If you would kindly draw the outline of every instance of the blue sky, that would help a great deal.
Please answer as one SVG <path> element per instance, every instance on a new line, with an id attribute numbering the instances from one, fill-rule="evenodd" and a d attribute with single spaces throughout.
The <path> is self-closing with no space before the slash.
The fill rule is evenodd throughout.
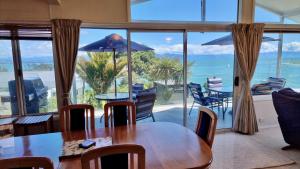
<path id="1" fill-rule="evenodd" d="M 131 11 L 133 20 L 150 20 L 183 21 L 200 21 L 201 17 L 201 0 L 151 0 L 140 4 L 132 5 Z M 181 32 L 175 33 L 158 33 L 160 32 L 148 33 L 132 33 L 132 40 L 136 42 L 144 44 L 155 49 L 155 52 L 162 54 L 165 53 L 182 53 L 183 34 Z M 233 53 L 233 46 L 203 46 L 200 44 L 228 35 L 230 32 L 208 33 L 198 33 L 188 33 L 188 50 L 189 54 L 229 54 Z M 237 17 L 237 0 L 207 0 L 206 9 L 206 21 L 229 22 L 236 23 Z M 21 44 L 22 57 L 30 56 L 48 56 L 52 55 L 51 42 L 29 41 L 22 41 Z M 116 33 L 126 38 L 126 30 L 108 29 L 81 29 L 80 46 L 83 46 L 103 38 L 109 34 Z M 300 34 L 284 34 L 284 51 L 300 51 Z M 255 13 L 255 22 L 278 22 L 280 17 L 263 9 L 257 7 Z M 11 56 L 10 42 L 1 40 L 0 43 L 0 57 L 4 57 Z M 262 52 L 273 52 L 277 51 L 277 42 L 268 42 L 262 44 Z M 269 36 L 277 38 L 279 34 L 267 34 L 264 36 Z M 287 20 L 286 23 L 293 23 Z"/>

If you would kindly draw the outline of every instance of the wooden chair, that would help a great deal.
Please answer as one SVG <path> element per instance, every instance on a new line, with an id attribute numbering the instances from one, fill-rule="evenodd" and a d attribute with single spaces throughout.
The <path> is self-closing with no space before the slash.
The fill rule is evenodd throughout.
<path id="1" fill-rule="evenodd" d="M 54 169 L 53 164 L 51 160 L 45 157 L 16 157 L 18 158 L 1 159 L 0 162 L 1 169 L 24 168 L 41 169 L 39 168 L 48 169 Z"/>
<path id="2" fill-rule="evenodd" d="M 82 169 L 88 169 L 92 168 L 99 169 L 99 160 L 100 158 L 101 165 L 101 169 L 106 169 L 103 165 L 104 156 L 106 158 L 113 155 L 118 155 L 127 154 L 125 155 L 132 154 L 137 154 L 137 163 L 138 169 L 145 169 L 145 150 L 141 145 L 131 144 L 124 144 L 120 145 L 115 145 L 103 147 L 95 149 L 94 149 L 83 154 L 82 155 L 81 159 Z M 114 168 L 134 168 L 135 165 L 134 158 L 130 158 L 129 164 L 127 160 L 127 162 L 130 166 L 131 167 L 125 166 L 120 166 L 120 163 L 119 163 L 114 160 L 108 165 L 113 165 Z M 94 167 L 90 167 L 91 161 L 93 161 Z M 125 159 L 128 160 L 128 158 Z"/>
<path id="3" fill-rule="evenodd" d="M 110 102 L 105 104 L 104 109 L 104 115 L 105 123 L 105 127 L 108 127 L 109 125 L 109 118 L 110 120 L 110 126 L 112 127 L 120 125 L 135 124 L 136 124 L 136 107 L 134 103 L 130 101 L 116 101 L 114 102 Z"/>
<path id="4" fill-rule="evenodd" d="M 216 128 L 217 121 L 217 117 L 216 113 L 211 110 L 211 109 L 204 107 L 201 106 L 199 110 L 198 120 L 195 131 L 198 136 L 199 136 L 204 140 L 205 140 L 207 144 L 211 147 L 212 147 L 214 139 Z"/>
<path id="5" fill-rule="evenodd" d="M 60 111 L 60 123 L 61 131 L 63 132 L 67 131 L 80 130 L 91 130 L 95 129 L 95 125 L 94 108 L 92 105 L 84 104 L 77 104 L 75 105 L 70 105 L 63 107 Z"/>

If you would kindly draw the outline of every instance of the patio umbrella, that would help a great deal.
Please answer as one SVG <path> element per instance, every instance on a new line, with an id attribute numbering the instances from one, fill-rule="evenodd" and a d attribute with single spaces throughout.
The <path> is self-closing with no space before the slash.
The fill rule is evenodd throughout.
<path id="1" fill-rule="evenodd" d="M 232 35 L 231 34 L 217 39 L 215 39 L 213 40 L 202 44 L 203 46 L 210 45 L 232 45 L 233 43 Z M 263 37 L 262 42 L 274 41 L 278 41 L 279 40 L 274 38 L 268 37 Z"/>
<path id="2" fill-rule="evenodd" d="M 94 52 L 113 52 L 113 57 L 114 71 L 116 71 L 116 52 L 123 52 L 127 51 L 127 40 L 125 39 L 121 36 L 117 34 L 112 34 L 105 37 L 105 38 L 98 41 L 92 43 L 80 48 L 79 51 Z M 131 51 L 146 51 L 153 50 L 153 49 L 144 45 L 136 43 L 137 42 L 131 42 Z M 115 95 L 117 94 L 117 90 L 116 77 L 114 79 L 115 91 Z"/>

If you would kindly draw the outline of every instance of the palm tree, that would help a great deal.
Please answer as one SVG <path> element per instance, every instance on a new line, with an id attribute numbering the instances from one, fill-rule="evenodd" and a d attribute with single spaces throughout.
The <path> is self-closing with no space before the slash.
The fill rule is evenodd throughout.
<path id="1" fill-rule="evenodd" d="M 127 66 L 127 61 L 125 56 L 120 56 L 117 58 L 116 67 L 116 71 L 114 71 L 114 67 L 112 59 L 112 53 L 108 52 L 89 52 L 88 54 L 88 58 L 80 57 L 77 64 L 76 71 L 81 78 L 86 82 L 88 83 L 90 87 L 94 90 L 95 93 L 106 93 L 111 85 L 114 81 L 114 77 L 118 76 L 119 75 L 126 70 L 123 69 Z"/>
<path id="2" fill-rule="evenodd" d="M 150 74 L 154 81 L 155 80 L 163 80 L 165 85 L 166 87 L 167 85 L 168 81 L 173 80 L 175 84 L 179 84 L 182 80 L 181 76 L 182 76 L 183 69 L 183 65 L 177 59 L 167 58 L 169 57 L 164 57 L 162 58 L 157 60 L 156 62 L 151 69 L 151 73 Z"/>

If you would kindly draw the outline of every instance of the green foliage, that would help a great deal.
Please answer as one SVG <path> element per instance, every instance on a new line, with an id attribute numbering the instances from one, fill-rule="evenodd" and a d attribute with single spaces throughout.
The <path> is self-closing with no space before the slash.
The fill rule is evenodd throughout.
<path id="1" fill-rule="evenodd" d="M 134 52 L 132 55 L 132 69 L 133 71 L 136 75 L 137 76 L 142 78 L 149 79 L 150 71 L 153 64 L 155 64 L 155 63 L 157 59 L 155 56 L 155 53 L 152 51 L 141 51 L 139 52 Z"/>
<path id="2" fill-rule="evenodd" d="M 173 80 L 174 82 L 174 84 L 179 84 L 182 80 L 183 66 L 178 59 L 171 58 L 167 57 L 163 57 L 157 60 L 156 60 L 151 69 L 150 75 L 153 80 L 160 80 L 164 81 L 164 83 L 166 86 L 169 80 Z"/>
<path id="3" fill-rule="evenodd" d="M 126 56 L 119 56 L 119 58 L 117 58 L 116 65 L 116 71 L 114 71 L 113 57 L 111 52 L 91 52 L 93 53 L 88 53 L 88 58 L 80 57 L 77 64 L 76 71 L 79 76 L 88 83 L 91 88 L 98 94 L 101 93 L 106 93 L 109 88 L 109 87 L 113 84 L 114 80 L 115 75 L 116 77 L 120 75 L 125 71 L 124 68 L 126 67 L 127 63 Z"/>
<path id="4" fill-rule="evenodd" d="M 157 98 L 159 103 L 167 103 L 170 99 L 172 96 L 174 92 L 173 89 L 172 89 L 165 85 L 158 84 L 156 85 L 157 91 Z"/>

